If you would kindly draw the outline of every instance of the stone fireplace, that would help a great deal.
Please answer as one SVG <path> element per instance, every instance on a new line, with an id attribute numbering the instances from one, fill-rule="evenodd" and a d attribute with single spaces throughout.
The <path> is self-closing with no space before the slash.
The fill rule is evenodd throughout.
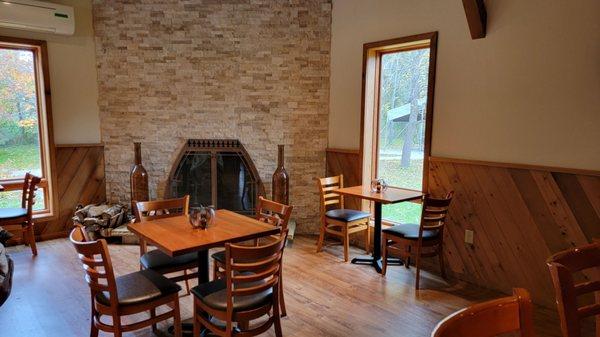
<path id="1" fill-rule="evenodd" d="M 150 199 L 158 199 L 182 193 L 198 194 L 192 203 L 209 204 L 246 211 L 262 188 L 270 198 L 272 176 L 277 164 L 277 145 L 284 144 L 286 148 L 285 166 L 290 176 L 290 203 L 294 205 L 293 218 L 298 222 L 297 233 L 318 233 L 319 223 L 319 200 L 316 179 L 325 175 L 325 155 L 328 133 L 331 0 L 281 1 L 264 0 L 252 1 L 213 1 L 193 2 L 182 0 L 141 2 L 95 0 L 93 13 L 97 68 L 101 133 L 105 149 L 105 164 L 107 197 L 110 202 L 130 203 L 129 174 L 134 159 L 132 142 L 142 142 L 142 162 L 149 175 Z M 242 181 L 234 190 L 225 192 L 235 196 L 233 205 L 227 205 L 219 188 L 219 180 L 213 183 L 212 173 L 201 173 L 198 168 L 186 176 L 176 172 L 180 163 L 181 170 L 211 165 L 222 165 L 222 175 L 234 176 Z M 243 145 L 244 151 L 215 154 L 215 160 L 189 146 L 189 139 L 234 139 Z M 196 191 L 188 190 L 177 179 L 191 179 Z M 184 147 L 192 151 L 195 158 L 181 162 Z"/>
<path id="2" fill-rule="evenodd" d="M 252 160 L 239 140 L 203 139 L 192 139 L 187 141 L 181 152 L 174 163 L 168 181 L 165 196 L 175 198 L 190 194 L 190 207 L 196 207 L 203 205 L 213 205 L 217 208 L 223 208 L 247 215 L 253 215 L 258 197 L 265 194 L 264 186 Z"/>

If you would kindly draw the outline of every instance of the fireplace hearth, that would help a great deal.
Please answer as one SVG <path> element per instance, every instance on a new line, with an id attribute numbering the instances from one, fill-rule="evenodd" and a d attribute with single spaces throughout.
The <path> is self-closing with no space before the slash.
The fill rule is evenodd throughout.
<path id="1" fill-rule="evenodd" d="M 165 196 L 172 198 L 180 197 L 190 194 L 190 207 L 197 207 L 201 205 L 213 205 L 217 208 L 223 208 L 247 215 L 254 215 L 256 204 L 259 195 L 264 195 L 264 187 L 253 162 L 239 140 L 223 139 L 190 139 L 186 143 L 173 165 L 170 173 Z"/>

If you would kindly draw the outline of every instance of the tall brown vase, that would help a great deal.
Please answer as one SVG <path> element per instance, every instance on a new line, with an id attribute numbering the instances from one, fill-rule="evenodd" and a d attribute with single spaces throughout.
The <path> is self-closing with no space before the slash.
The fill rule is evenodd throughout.
<path id="1" fill-rule="evenodd" d="M 141 151 L 141 143 L 135 141 L 134 145 L 135 157 L 135 163 L 131 170 L 130 176 L 131 194 L 132 209 L 134 209 L 134 201 L 149 201 L 148 174 L 142 164 Z"/>
<path id="2" fill-rule="evenodd" d="M 277 168 L 273 175 L 272 180 L 272 197 L 274 201 L 284 204 L 289 205 L 289 176 L 284 166 L 284 145 L 278 145 L 278 161 Z"/>

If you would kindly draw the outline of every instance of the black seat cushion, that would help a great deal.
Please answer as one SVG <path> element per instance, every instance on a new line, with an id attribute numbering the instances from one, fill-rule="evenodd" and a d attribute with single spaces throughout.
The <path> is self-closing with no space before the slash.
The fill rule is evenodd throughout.
<path id="1" fill-rule="evenodd" d="M 347 222 L 363 219 L 370 217 L 370 214 L 365 212 L 349 209 L 335 209 L 325 212 L 325 216 L 332 219 L 339 220 Z"/>
<path id="2" fill-rule="evenodd" d="M 140 259 L 140 262 L 144 268 L 151 269 L 159 271 L 163 269 L 188 265 L 197 265 L 198 258 L 196 253 L 190 253 L 175 257 L 171 257 L 168 255 L 157 249 L 145 253 Z"/>
<path id="3" fill-rule="evenodd" d="M 225 279 L 219 279 L 217 280 L 202 284 L 191 289 L 191 292 L 205 304 L 210 307 L 217 310 L 223 311 L 227 310 L 227 287 Z M 266 290 L 257 294 L 246 296 L 235 296 L 233 304 L 233 311 L 242 311 L 254 309 L 266 305 L 271 301 L 272 293 L 272 287 Z M 258 281 L 256 282 L 249 282 L 242 285 L 238 284 L 238 289 L 245 287 L 252 287 L 264 283 L 264 281 Z"/>
<path id="4" fill-rule="evenodd" d="M 226 258 L 225 251 L 219 251 L 219 252 L 212 254 L 211 257 L 216 261 L 222 264 L 226 264 L 225 263 Z"/>
<path id="5" fill-rule="evenodd" d="M 400 237 L 407 239 L 418 240 L 419 230 L 419 224 L 399 224 L 392 227 L 388 228 L 382 230 L 384 233 Z M 424 240 L 437 238 L 439 234 L 439 230 L 423 230 L 423 238 Z"/>
<path id="6" fill-rule="evenodd" d="M 116 280 L 118 299 L 119 305 L 129 305 L 138 304 L 146 301 L 153 300 L 165 296 L 177 293 L 181 290 L 180 286 L 154 271 L 148 269 L 136 272 L 117 277 Z M 95 297 L 97 301 L 105 305 L 110 305 L 110 296 L 108 292 L 102 292 Z"/>
<path id="7" fill-rule="evenodd" d="M 27 209 L 23 208 L 0 208 L 0 219 L 11 219 L 26 216 L 27 214 Z"/>

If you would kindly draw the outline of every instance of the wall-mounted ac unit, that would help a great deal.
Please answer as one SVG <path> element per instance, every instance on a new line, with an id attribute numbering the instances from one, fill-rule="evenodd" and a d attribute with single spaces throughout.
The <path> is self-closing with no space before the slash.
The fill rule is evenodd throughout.
<path id="1" fill-rule="evenodd" d="M 40 1 L 28 0 L 0 0 L 0 27 L 52 33 L 66 35 L 72 35 L 75 29 L 74 12 L 73 7 Z"/>

